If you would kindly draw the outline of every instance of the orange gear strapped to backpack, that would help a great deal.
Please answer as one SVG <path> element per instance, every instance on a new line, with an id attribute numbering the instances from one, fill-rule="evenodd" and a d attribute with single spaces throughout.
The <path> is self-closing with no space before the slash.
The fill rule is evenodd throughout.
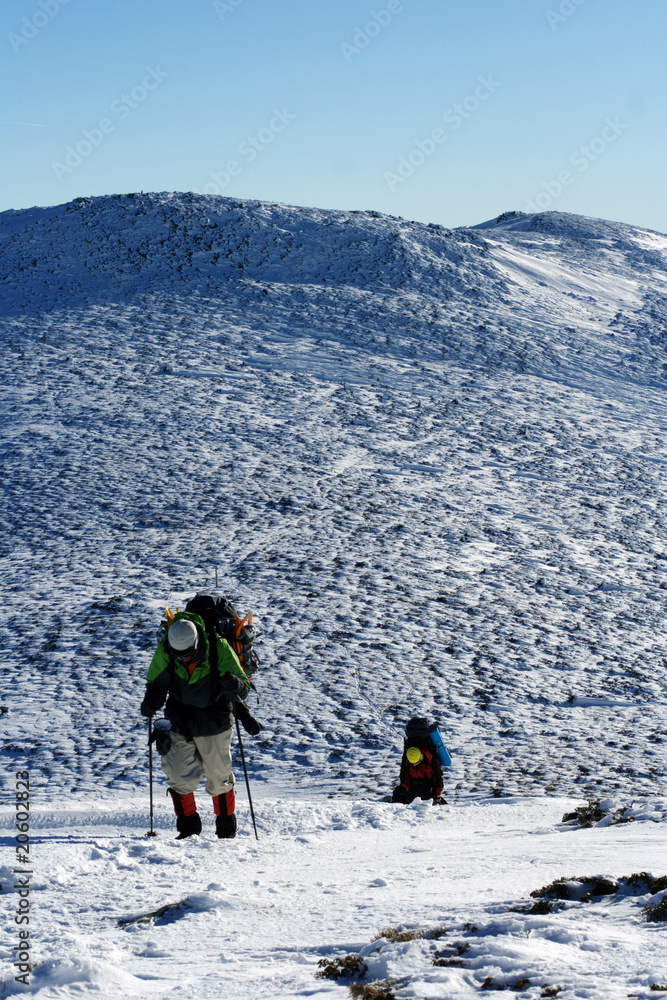
<path id="1" fill-rule="evenodd" d="M 250 679 L 252 679 L 252 639 L 254 635 L 252 628 L 253 612 L 249 611 L 242 619 L 237 616 L 233 629 L 232 637 L 229 641 L 232 648 L 237 655 L 244 670 Z"/>
<path id="2" fill-rule="evenodd" d="M 236 618 L 224 618 L 227 625 L 225 630 L 215 630 L 225 638 L 236 655 L 244 672 L 250 681 L 259 661 L 253 650 L 253 640 L 256 636 L 252 625 L 253 619 L 253 611 L 248 612 L 242 619 L 230 605 L 230 609 L 234 612 Z M 168 606 L 165 609 L 165 620 L 162 624 L 162 630 L 158 635 L 164 635 L 176 616 Z M 193 612 L 199 614 L 203 611 L 205 621 L 206 609 L 195 608 Z M 190 602 L 186 606 L 187 611 L 190 607 Z"/>

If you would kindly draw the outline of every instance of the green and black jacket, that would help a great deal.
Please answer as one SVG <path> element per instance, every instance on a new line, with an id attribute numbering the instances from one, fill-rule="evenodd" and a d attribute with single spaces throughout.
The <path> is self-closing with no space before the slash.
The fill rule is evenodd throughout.
<path id="1" fill-rule="evenodd" d="M 146 693 L 141 707 L 142 715 L 152 715 L 166 703 L 165 716 L 170 720 L 175 731 L 187 737 L 216 735 L 232 728 L 234 701 L 245 700 L 250 689 L 250 684 L 237 656 L 225 639 L 216 635 L 207 633 L 202 618 L 193 613 L 181 612 L 173 620 L 186 619 L 196 624 L 204 653 L 203 659 L 199 662 L 190 676 L 187 668 L 169 650 L 166 636 L 161 639 L 149 666 Z M 215 641 L 215 648 L 210 647 Z"/>

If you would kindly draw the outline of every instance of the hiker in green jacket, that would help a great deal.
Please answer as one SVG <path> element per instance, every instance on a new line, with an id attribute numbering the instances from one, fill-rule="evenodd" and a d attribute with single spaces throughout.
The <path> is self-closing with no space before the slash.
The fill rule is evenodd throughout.
<path id="1" fill-rule="evenodd" d="M 178 840 L 201 833 L 202 826 L 194 794 L 204 772 L 206 776 L 206 791 L 212 796 L 218 837 L 231 838 L 236 835 L 235 799 L 230 747 L 235 701 L 245 700 L 251 686 L 235 652 L 224 638 L 206 631 L 202 618 L 191 612 L 182 612 L 176 615 L 158 646 L 149 666 L 146 691 L 140 710 L 143 716 L 150 717 L 166 703 L 165 714 L 170 730 L 156 730 L 156 746 L 162 757 L 162 768 L 167 778 L 177 818 Z"/>

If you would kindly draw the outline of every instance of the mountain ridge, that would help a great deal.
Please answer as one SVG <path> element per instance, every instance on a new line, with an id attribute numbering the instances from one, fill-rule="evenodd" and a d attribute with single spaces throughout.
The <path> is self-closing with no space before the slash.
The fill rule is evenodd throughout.
<path id="1" fill-rule="evenodd" d="M 0 267 L 3 271 L 1 313 L 18 318 L 47 309 L 129 304 L 140 296 L 194 295 L 211 307 L 223 298 L 226 313 L 251 328 L 269 308 L 271 326 L 307 328 L 314 309 L 323 332 L 359 345 L 385 341 L 385 319 L 400 333 L 395 348 L 439 360 L 445 356 L 483 365 L 489 362 L 537 373 L 566 367 L 571 377 L 604 366 L 611 376 L 620 367 L 642 385 L 663 377 L 662 343 L 667 337 L 667 237 L 619 224 L 553 212 L 532 216 L 511 212 L 473 228 L 452 230 L 369 213 L 306 209 L 215 196 L 162 194 L 85 198 L 54 208 L 0 214 Z M 562 316 L 558 353 L 540 331 L 550 331 L 555 314 Z M 592 272 L 605 274 L 604 281 L 588 279 Z M 611 335 L 600 339 L 600 323 Z"/>

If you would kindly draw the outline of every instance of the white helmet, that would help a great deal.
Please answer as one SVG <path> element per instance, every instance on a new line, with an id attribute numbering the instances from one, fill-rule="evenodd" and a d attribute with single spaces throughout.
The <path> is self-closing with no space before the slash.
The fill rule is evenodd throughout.
<path id="1" fill-rule="evenodd" d="M 167 635 L 170 648 L 177 654 L 185 653 L 196 649 L 198 642 L 198 632 L 194 623 L 186 619 L 179 619 L 169 627 Z"/>

